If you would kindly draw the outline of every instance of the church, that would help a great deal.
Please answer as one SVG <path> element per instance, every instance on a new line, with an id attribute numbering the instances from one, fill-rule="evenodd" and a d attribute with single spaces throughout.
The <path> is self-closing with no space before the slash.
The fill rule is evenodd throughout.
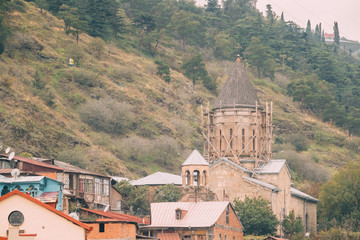
<path id="1" fill-rule="evenodd" d="M 273 212 L 280 222 L 293 210 L 296 217 L 302 219 L 305 233 L 316 232 L 317 224 L 317 199 L 292 187 L 291 174 L 289 167 L 285 159 L 272 159 L 272 103 L 260 104 L 256 91 L 249 81 L 244 65 L 238 57 L 229 76 L 213 105 L 202 110 L 202 123 L 204 142 L 203 156 L 195 149 L 182 165 L 182 186 L 186 193 L 182 201 L 203 200 L 233 201 L 237 198 L 243 200 L 247 197 L 252 198 L 261 197 L 269 201 Z"/>

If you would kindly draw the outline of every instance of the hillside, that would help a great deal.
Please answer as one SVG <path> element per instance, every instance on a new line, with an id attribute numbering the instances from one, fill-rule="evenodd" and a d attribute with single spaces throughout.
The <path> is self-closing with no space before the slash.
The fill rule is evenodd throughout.
<path id="1" fill-rule="evenodd" d="M 65 34 L 64 23 L 45 10 L 41 13 L 31 2 L 17 1 L 17 10 L 9 13 L 7 20 L 12 33 L 4 52 L 0 57 L 0 128 L 0 139 L 4 146 L 11 146 L 18 155 L 57 159 L 69 162 L 98 172 L 135 178 L 159 171 L 179 173 L 180 165 L 193 148 L 202 149 L 202 138 L 200 132 L 200 105 L 214 100 L 216 93 L 211 92 L 200 84 L 195 85 L 180 72 L 181 60 L 189 54 L 181 50 L 181 42 L 175 41 L 168 45 L 161 45 L 161 51 L 167 53 L 165 58 L 171 67 L 171 80 L 168 84 L 156 74 L 157 66 L 152 58 L 135 49 L 120 49 L 113 43 L 105 43 L 103 40 L 81 33 L 78 44 L 74 36 Z M 286 94 L 287 84 L 304 76 L 287 68 L 286 71 L 277 71 L 273 80 L 257 75 L 255 69 L 249 68 L 249 73 L 261 101 L 274 101 L 274 158 L 287 158 L 294 173 L 295 181 L 303 183 L 303 188 L 309 187 L 304 181 L 321 182 L 327 180 L 334 169 L 352 160 L 359 160 L 359 137 L 348 137 L 345 132 L 328 123 L 324 123 L 309 110 L 304 110 Z M 233 65 L 232 61 L 215 59 L 206 48 L 196 49 L 202 55 L 208 71 L 220 89 Z M 69 57 L 75 59 L 75 66 L 68 66 Z"/>

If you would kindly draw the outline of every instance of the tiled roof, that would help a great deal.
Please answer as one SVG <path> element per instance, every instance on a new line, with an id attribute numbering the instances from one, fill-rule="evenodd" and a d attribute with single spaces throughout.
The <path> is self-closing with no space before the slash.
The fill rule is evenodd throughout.
<path id="1" fill-rule="evenodd" d="M 157 234 L 157 239 L 164 240 L 181 240 L 181 239 L 178 234 L 179 233 L 172 232 L 174 233 L 166 233 L 160 232 L 158 233 Z"/>
<path id="2" fill-rule="evenodd" d="M 250 107 L 255 107 L 256 101 L 260 107 L 260 102 L 257 96 L 256 91 L 250 82 L 246 74 L 245 66 L 241 63 L 239 57 L 234 65 L 234 66 L 227 80 L 221 90 L 213 106 L 213 109 L 224 108 L 231 108 L 239 106 Z"/>
<path id="3" fill-rule="evenodd" d="M 60 211 L 38 200 L 34 198 L 27 194 L 21 192 L 17 190 L 14 190 L 0 197 L 0 203 L 3 199 L 4 200 L 13 196 L 14 195 L 18 195 L 39 205 L 58 215 L 75 224 L 87 230 L 87 231 L 91 231 L 92 229 L 91 227 L 83 223 L 76 220 Z"/>
<path id="4" fill-rule="evenodd" d="M 290 174 L 290 170 L 287 164 L 286 160 L 282 159 L 278 160 L 271 160 L 267 163 L 259 167 L 256 171 L 257 174 L 278 174 L 285 165 L 288 169 Z"/>
<path id="5" fill-rule="evenodd" d="M 81 210 L 89 212 L 97 215 L 102 216 L 108 219 L 113 219 L 122 221 L 127 222 L 134 222 L 140 224 L 150 224 L 150 221 L 144 218 L 139 218 L 139 217 L 126 214 L 121 214 L 109 211 L 103 212 L 105 211 L 91 209 L 81 208 Z"/>
<path id="6" fill-rule="evenodd" d="M 197 150 L 195 149 L 188 157 L 182 165 L 182 166 L 191 165 L 209 165 L 209 164 Z"/>
<path id="7" fill-rule="evenodd" d="M 171 184 L 178 185 L 182 185 L 182 179 L 180 175 L 176 175 L 168 173 L 161 172 L 157 172 L 155 173 L 140 179 L 131 181 L 130 183 L 135 186 L 144 185 L 162 185 Z"/>
<path id="8" fill-rule="evenodd" d="M 230 203 L 228 202 L 164 202 L 160 203 L 151 203 L 151 223 L 150 228 L 173 227 L 209 227 L 214 225 L 226 208 Z M 176 210 L 179 209 L 187 211 L 183 219 L 179 220 L 176 219 Z"/>
<path id="9" fill-rule="evenodd" d="M 210 169 L 211 168 L 220 163 L 220 162 L 224 162 L 229 164 L 239 169 L 240 170 L 241 170 L 248 173 L 250 172 L 249 170 L 243 167 L 242 167 L 239 165 L 226 158 L 222 158 L 218 160 L 217 160 L 210 165 Z"/>
<path id="10" fill-rule="evenodd" d="M 281 190 L 279 189 L 275 186 L 271 184 L 267 183 L 257 179 L 246 176 L 243 176 L 243 178 L 254 183 L 269 189 L 273 191 L 279 192 Z"/>
<path id="11" fill-rule="evenodd" d="M 294 188 L 289 189 L 291 190 L 291 195 L 297 197 L 314 202 L 319 202 L 319 200 L 299 190 Z"/>

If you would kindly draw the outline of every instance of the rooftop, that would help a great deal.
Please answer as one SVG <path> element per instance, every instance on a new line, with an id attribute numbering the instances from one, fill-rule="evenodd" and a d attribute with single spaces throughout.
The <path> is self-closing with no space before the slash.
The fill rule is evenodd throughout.
<path id="1" fill-rule="evenodd" d="M 136 180 L 130 181 L 131 184 L 135 186 L 142 185 L 162 185 L 171 184 L 178 185 L 182 185 L 182 180 L 181 176 L 168 173 L 161 172 L 157 172 L 155 173 L 140 179 Z"/>
<path id="2" fill-rule="evenodd" d="M 182 165 L 182 166 L 193 165 L 209 165 L 209 164 L 197 150 L 195 149 L 189 156 Z"/>
<path id="3" fill-rule="evenodd" d="M 233 68 L 227 80 L 221 90 L 213 106 L 213 109 L 227 108 L 242 107 L 255 107 L 257 101 L 260 108 L 260 102 L 257 96 L 256 91 L 249 81 L 247 74 L 246 76 L 246 71 L 244 66 L 241 62 L 239 58 L 238 58 L 235 63 Z"/>
<path id="4" fill-rule="evenodd" d="M 302 199 L 314 202 L 319 202 L 319 200 L 299 190 L 294 188 L 291 188 L 290 191 L 291 191 L 291 195 Z"/>
<path id="5" fill-rule="evenodd" d="M 232 205 L 228 202 L 164 202 L 160 203 L 151 203 L 151 224 L 149 227 L 153 228 L 172 227 L 193 227 L 209 227 L 215 224 L 221 215 L 229 204 Z M 180 220 L 176 220 L 176 210 L 180 209 L 187 212 L 186 215 Z"/>
<path id="6" fill-rule="evenodd" d="M 281 190 L 279 189 L 275 186 L 271 184 L 267 183 L 257 179 L 245 176 L 243 176 L 243 178 L 249 181 L 251 181 L 251 182 L 264 187 L 276 192 L 278 192 Z"/>

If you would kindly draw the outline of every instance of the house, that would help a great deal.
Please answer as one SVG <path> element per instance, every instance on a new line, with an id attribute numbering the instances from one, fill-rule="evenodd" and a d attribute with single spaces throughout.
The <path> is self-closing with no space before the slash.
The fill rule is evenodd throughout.
<path id="1" fill-rule="evenodd" d="M 64 197 L 63 202 L 63 211 L 68 213 L 71 204 L 79 203 L 91 208 L 103 209 L 107 206 L 110 206 L 110 177 L 73 166 L 73 165 L 52 159 L 32 159 L 18 156 L 14 156 L 13 160 L 9 160 L 7 155 L 0 154 L 0 166 L 4 169 L 9 169 L 18 168 L 21 172 L 32 173 L 48 177 L 63 183 L 63 193 Z"/>
<path id="2" fill-rule="evenodd" d="M 70 217 L 62 212 L 24 193 L 17 190 L 15 190 L 0 197 L 0 239 L 16 240 L 20 239 L 24 239 L 28 240 L 32 239 L 41 240 L 49 240 L 47 239 L 58 240 L 68 239 L 77 240 L 86 240 L 87 236 L 92 229 L 91 227 Z"/>
<path id="3" fill-rule="evenodd" d="M 214 239 L 235 240 L 243 240 L 243 227 L 230 202 L 163 202 L 161 203 L 151 203 L 151 225 L 142 227 L 143 230 L 152 230 L 154 233 L 154 237 L 161 240 L 174 239 L 181 240 L 210 240 Z"/>
<path id="4" fill-rule="evenodd" d="M 136 221 L 122 220 L 107 218 L 97 219 L 96 221 L 88 222 L 85 221 L 85 223 L 94 229 L 89 233 L 88 238 L 90 240 L 109 239 L 113 240 L 114 239 L 120 239 L 135 240 L 137 236 L 138 225 Z"/>
<path id="5" fill-rule="evenodd" d="M 1 196 L 16 189 L 33 197 L 61 211 L 62 211 L 63 193 L 62 189 L 63 185 L 62 183 L 47 177 L 43 176 L 21 176 L 13 178 L 7 178 L 0 175 L 0 184 Z"/>

